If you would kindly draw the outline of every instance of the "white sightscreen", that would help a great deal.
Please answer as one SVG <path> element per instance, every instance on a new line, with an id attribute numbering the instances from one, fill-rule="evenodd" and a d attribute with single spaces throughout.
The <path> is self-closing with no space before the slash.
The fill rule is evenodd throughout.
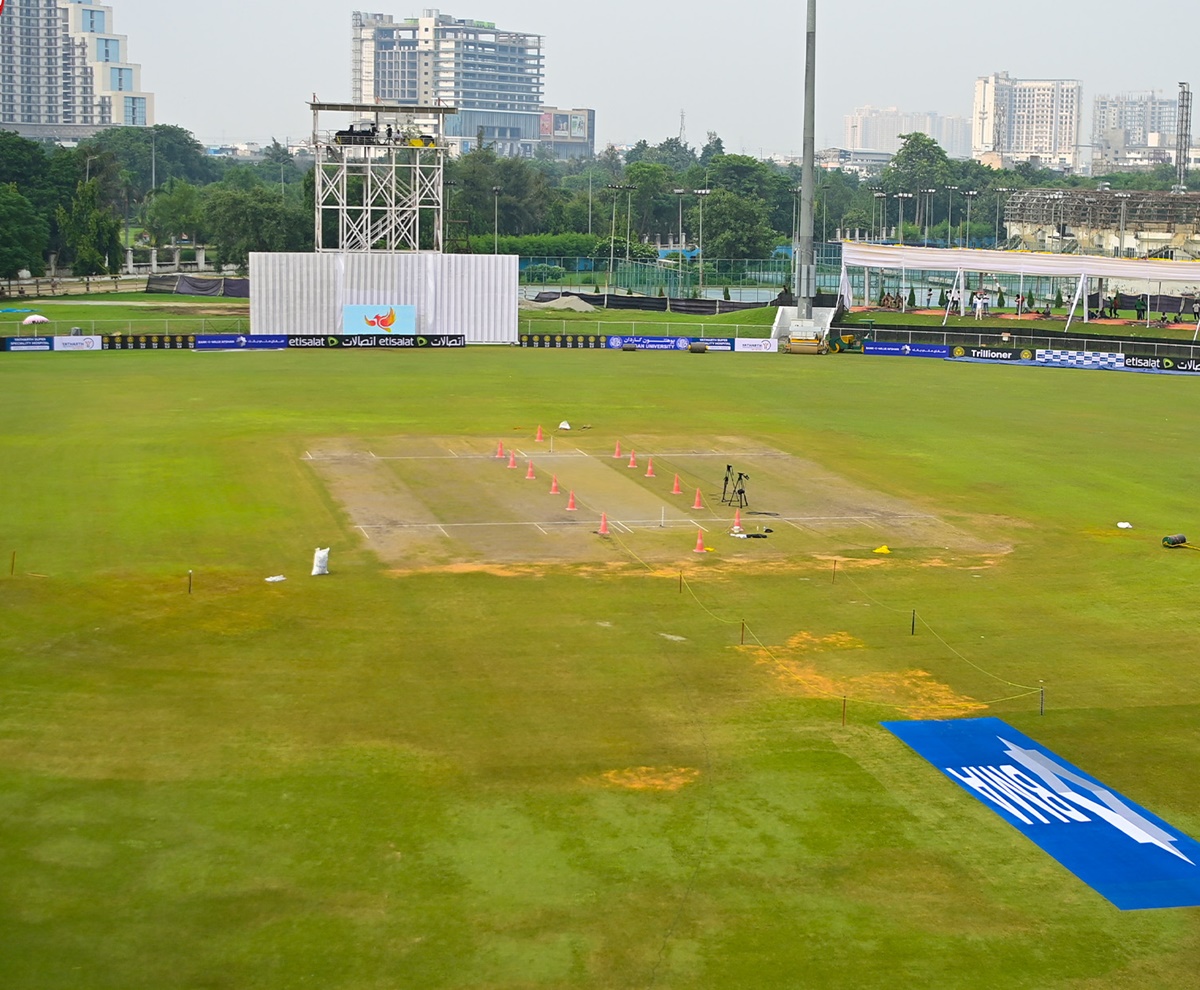
<path id="1" fill-rule="evenodd" d="M 502 255 L 279 253 L 254 253 L 250 254 L 251 326 L 252 334 L 340 334 L 344 305 L 410 305 L 415 307 L 417 334 L 464 334 L 469 343 L 515 343 L 517 339 L 518 297 L 518 257 Z"/>

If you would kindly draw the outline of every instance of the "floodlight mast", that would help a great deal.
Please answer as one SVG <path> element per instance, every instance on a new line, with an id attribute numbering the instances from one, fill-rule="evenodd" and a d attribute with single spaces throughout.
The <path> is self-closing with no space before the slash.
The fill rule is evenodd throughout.
<path id="1" fill-rule="evenodd" d="M 815 148 L 815 73 L 816 37 L 816 0 L 807 0 L 807 13 L 804 109 L 803 149 L 800 220 L 798 238 L 794 251 L 795 285 L 799 320 L 811 320 L 816 289 L 814 246 Z"/>

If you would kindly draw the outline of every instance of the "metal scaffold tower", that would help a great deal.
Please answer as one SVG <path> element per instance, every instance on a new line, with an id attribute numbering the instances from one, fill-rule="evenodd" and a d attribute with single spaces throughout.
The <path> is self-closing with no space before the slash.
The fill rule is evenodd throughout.
<path id="1" fill-rule="evenodd" d="M 445 117 L 458 111 L 446 106 L 404 106 L 388 104 L 324 103 L 310 102 L 313 118 L 313 145 L 317 160 L 315 168 L 315 244 L 317 252 L 442 252 L 444 238 L 444 211 Z M 321 113 L 352 114 L 352 121 L 346 129 L 322 128 Z"/>

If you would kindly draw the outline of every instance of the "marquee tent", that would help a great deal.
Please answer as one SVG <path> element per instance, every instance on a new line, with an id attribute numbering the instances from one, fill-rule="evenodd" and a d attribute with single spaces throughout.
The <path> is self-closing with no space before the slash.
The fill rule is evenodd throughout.
<path id="1" fill-rule="evenodd" d="M 956 273 L 955 287 L 962 287 L 964 273 L 1005 274 L 1068 278 L 1078 281 L 1068 322 L 1069 326 L 1079 302 L 1084 299 L 1089 279 L 1124 279 L 1147 282 L 1189 283 L 1200 286 L 1200 262 L 1188 262 L 1081 255 L 969 249 L 942 249 L 907 246 L 878 245 L 843 242 L 841 294 L 849 307 L 853 302 L 847 270 L 852 267 L 863 267 L 867 273 L 865 294 L 869 296 L 870 270 L 931 271 Z M 960 292 L 961 303 L 965 314 L 966 292 Z M 1087 321 L 1087 308 L 1085 304 L 1083 320 Z"/>

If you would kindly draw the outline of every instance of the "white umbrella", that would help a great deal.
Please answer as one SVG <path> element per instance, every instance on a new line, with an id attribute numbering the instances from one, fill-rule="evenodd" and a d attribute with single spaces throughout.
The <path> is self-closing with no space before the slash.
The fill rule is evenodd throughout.
<path id="1" fill-rule="evenodd" d="M 44 315 L 34 314 L 25 318 L 22 322 L 23 325 L 39 324 L 51 322 Z"/>

